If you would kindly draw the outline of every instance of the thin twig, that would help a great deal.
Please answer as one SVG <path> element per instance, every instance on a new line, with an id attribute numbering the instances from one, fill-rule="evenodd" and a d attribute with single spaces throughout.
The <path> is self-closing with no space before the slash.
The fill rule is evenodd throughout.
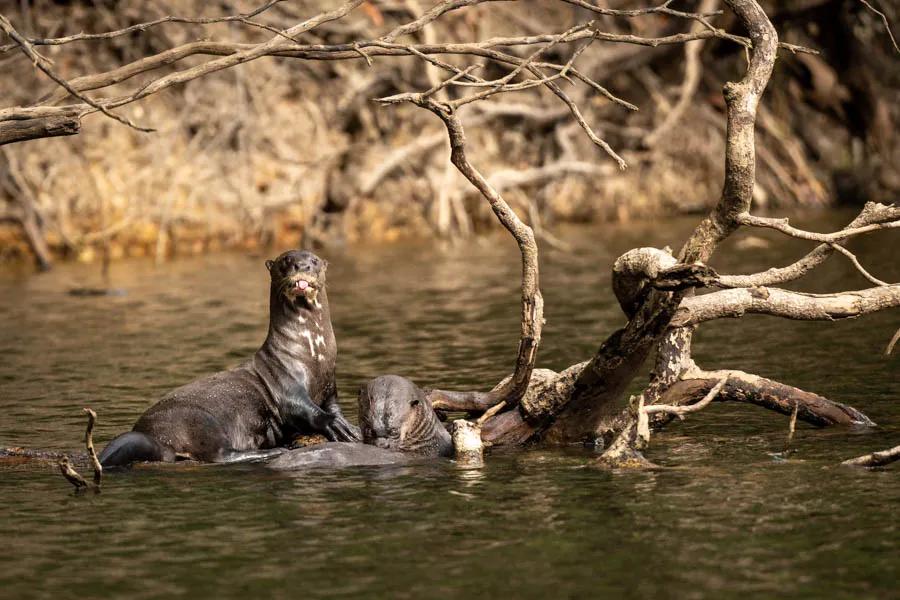
<path id="1" fill-rule="evenodd" d="M 137 32 L 143 32 L 157 25 L 168 23 L 195 24 L 205 25 L 235 21 L 261 28 L 280 34 L 277 28 L 249 20 L 253 17 L 258 15 L 284 0 L 271 0 L 264 5 L 247 13 L 222 17 L 204 18 L 193 18 L 173 16 L 167 16 L 151 21 L 137 24 L 114 31 L 92 34 L 81 33 L 58 38 L 26 38 L 27 43 L 34 46 L 51 45 L 61 45 L 79 41 L 102 40 L 111 39 Z M 0 46 L 0 53 L 4 53 L 17 47 L 17 43 Z M 287 37 L 292 41 L 297 42 L 293 38 Z"/>
<path id="2" fill-rule="evenodd" d="M 151 82 L 130 95 L 97 102 L 108 109 L 125 105 L 172 86 L 264 56 L 282 56 L 313 60 L 335 60 L 360 59 L 362 49 L 367 57 L 381 56 L 447 54 L 482 56 L 516 65 L 524 60 L 490 49 L 494 47 L 528 45 L 552 41 L 559 33 L 508 38 L 500 37 L 469 44 L 430 44 L 407 45 L 392 43 L 390 34 L 377 40 L 331 45 L 311 45 L 293 44 L 278 38 L 257 45 L 216 42 L 193 42 L 135 62 L 112 71 L 79 79 L 82 89 L 98 89 L 195 54 L 207 54 L 224 57 L 185 70 L 169 74 Z M 651 47 L 722 36 L 708 30 L 696 33 L 680 34 L 655 38 L 587 31 L 578 32 L 563 40 L 569 42 L 595 37 L 602 41 L 637 44 Z M 57 107 L 18 107 L 0 110 L 0 121 L 15 119 L 45 118 L 63 115 L 83 114 L 85 107 L 78 105 Z M 363 0 L 353 0 L 336 10 L 318 15 L 279 34 L 292 38 L 321 24 L 342 17 Z M 624 163 L 604 142 L 592 133 L 580 113 L 573 110 L 573 115 L 594 143 L 616 158 L 621 168 Z M 612 101 L 634 108 L 595 84 L 590 84 Z M 458 0 L 444 4 L 459 7 L 479 3 L 474 0 Z M 569 103 L 551 81 L 547 86 L 565 102 Z M 557 65 L 535 63 L 532 67 L 559 69 Z M 739 43 L 751 44 L 748 39 L 732 36 Z M 585 81 L 573 68 L 568 74 Z M 790 48 L 794 51 L 816 52 L 802 48 Z M 530 68 L 540 79 L 544 76 Z"/>
<path id="3" fill-rule="evenodd" d="M 900 54 L 900 49 L 891 29 L 889 22 L 885 14 L 873 7 L 870 3 L 865 0 L 860 0 L 860 2 L 873 12 L 877 14 L 880 17 L 884 24 L 887 32 L 895 50 Z"/>
<path id="4" fill-rule="evenodd" d="M 892 353 L 895 346 L 900 338 L 900 330 L 899 328 L 890 341 L 886 348 L 885 352 L 885 356 L 890 356 Z"/>
<path id="5" fill-rule="evenodd" d="M 506 401 L 501 401 L 501 402 L 493 406 L 483 413 L 476 421 L 476 425 L 480 427 L 490 418 L 502 410 L 506 405 Z"/>
<path id="6" fill-rule="evenodd" d="M 786 456 L 790 451 L 790 446 L 794 436 L 795 432 L 799 408 L 799 402 L 795 400 L 794 405 L 789 424 L 789 430 L 782 454 Z"/>
<path id="7" fill-rule="evenodd" d="M 874 284 L 880 286 L 886 286 L 890 284 L 873 276 L 862 266 L 855 255 L 844 247 L 832 242 L 830 246 L 835 250 L 847 257 L 861 274 L 869 281 Z"/>
<path id="8" fill-rule="evenodd" d="M 746 275 L 721 275 L 718 284 L 723 287 L 753 287 L 777 285 L 801 278 L 825 262 L 835 251 L 830 243 L 821 244 L 801 259 L 785 267 L 774 267 L 762 272 Z M 850 229 L 874 223 L 882 223 L 900 219 L 900 207 L 870 202 L 866 204 L 862 210 L 844 229 Z M 833 244 L 844 244 L 843 240 Z"/>
<path id="9" fill-rule="evenodd" d="M 83 408 L 84 412 L 89 416 L 84 438 L 85 446 L 92 464 L 94 474 L 93 481 L 95 488 L 99 491 L 101 482 L 103 469 L 95 451 L 92 436 L 93 428 L 96 421 L 96 414 L 91 408 Z"/>
<path id="10" fill-rule="evenodd" d="M 717 384 L 707 393 L 701 401 L 693 404 L 680 406 L 670 405 L 654 404 L 643 406 L 642 410 L 647 414 L 662 413 L 666 413 L 673 414 L 683 421 L 684 415 L 701 410 L 712 402 L 725 386 L 728 380 L 728 375 L 721 378 Z"/>

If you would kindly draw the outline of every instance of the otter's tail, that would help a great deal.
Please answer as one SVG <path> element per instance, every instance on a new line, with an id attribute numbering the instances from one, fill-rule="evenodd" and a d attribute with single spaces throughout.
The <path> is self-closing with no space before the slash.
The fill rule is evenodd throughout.
<path id="1" fill-rule="evenodd" d="M 175 453 L 171 448 L 140 432 L 131 431 L 120 435 L 110 441 L 100 454 L 99 459 L 101 464 L 104 468 L 113 467 L 123 467 L 135 462 L 154 461 L 175 462 Z"/>

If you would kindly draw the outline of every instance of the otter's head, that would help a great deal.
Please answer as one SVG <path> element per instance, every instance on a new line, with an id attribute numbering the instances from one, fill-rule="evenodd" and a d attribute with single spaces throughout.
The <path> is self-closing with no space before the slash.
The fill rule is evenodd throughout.
<path id="1" fill-rule="evenodd" d="M 408 379 L 394 375 L 386 375 L 374 379 L 360 389 L 358 401 L 359 419 L 364 443 L 387 449 L 429 456 L 449 456 L 452 452 L 452 442 L 449 434 L 437 418 L 430 403 L 421 389 Z"/>
<path id="2" fill-rule="evenodd" d="M 328 262 L 311 252 L 303 250 L 292 250 L 282 254 L 273 260 L 267 260 L 265 264 L 270 273 L 273 297 L 284 298 L 291 304 L 298 307 L 312 308 L 316 303 L 318 293 L 325 287 L 325 275 Z"/>

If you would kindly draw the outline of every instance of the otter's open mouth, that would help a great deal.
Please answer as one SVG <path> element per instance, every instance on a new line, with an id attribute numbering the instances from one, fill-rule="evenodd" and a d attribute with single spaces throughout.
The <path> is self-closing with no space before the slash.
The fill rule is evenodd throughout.
<path id="1" fill-rule="evenodd" d="M 292 290 L 299 293 L 300 292 L 304 293 L 308 288 L 312 287 L 309 281 L 302 279 L 297 279 L 292 286 Z"/>
<path id="2" fill-rule="evenodd" d="M 319 282 L 317 278 L 311 275 L 304 274 L 300 274 L 289 280 L 284 287 L 284 294 L 291 299 L 294 300 L 301 298 L 305 299 L 309 304 L 313 304 L 316 300 L 319 287 Z"/>

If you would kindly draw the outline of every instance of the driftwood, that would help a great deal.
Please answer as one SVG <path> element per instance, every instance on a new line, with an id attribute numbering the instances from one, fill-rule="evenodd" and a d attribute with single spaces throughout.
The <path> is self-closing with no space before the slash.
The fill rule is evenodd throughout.
<path id="1" fill-rule="evenodd" d="M 900 446 L 896 446 L 890 449 L 865 455 L 853 459 L 845 460 L 842 464 L 850 466 L 873 467 L 885 466 L 900 459 Z"/>

